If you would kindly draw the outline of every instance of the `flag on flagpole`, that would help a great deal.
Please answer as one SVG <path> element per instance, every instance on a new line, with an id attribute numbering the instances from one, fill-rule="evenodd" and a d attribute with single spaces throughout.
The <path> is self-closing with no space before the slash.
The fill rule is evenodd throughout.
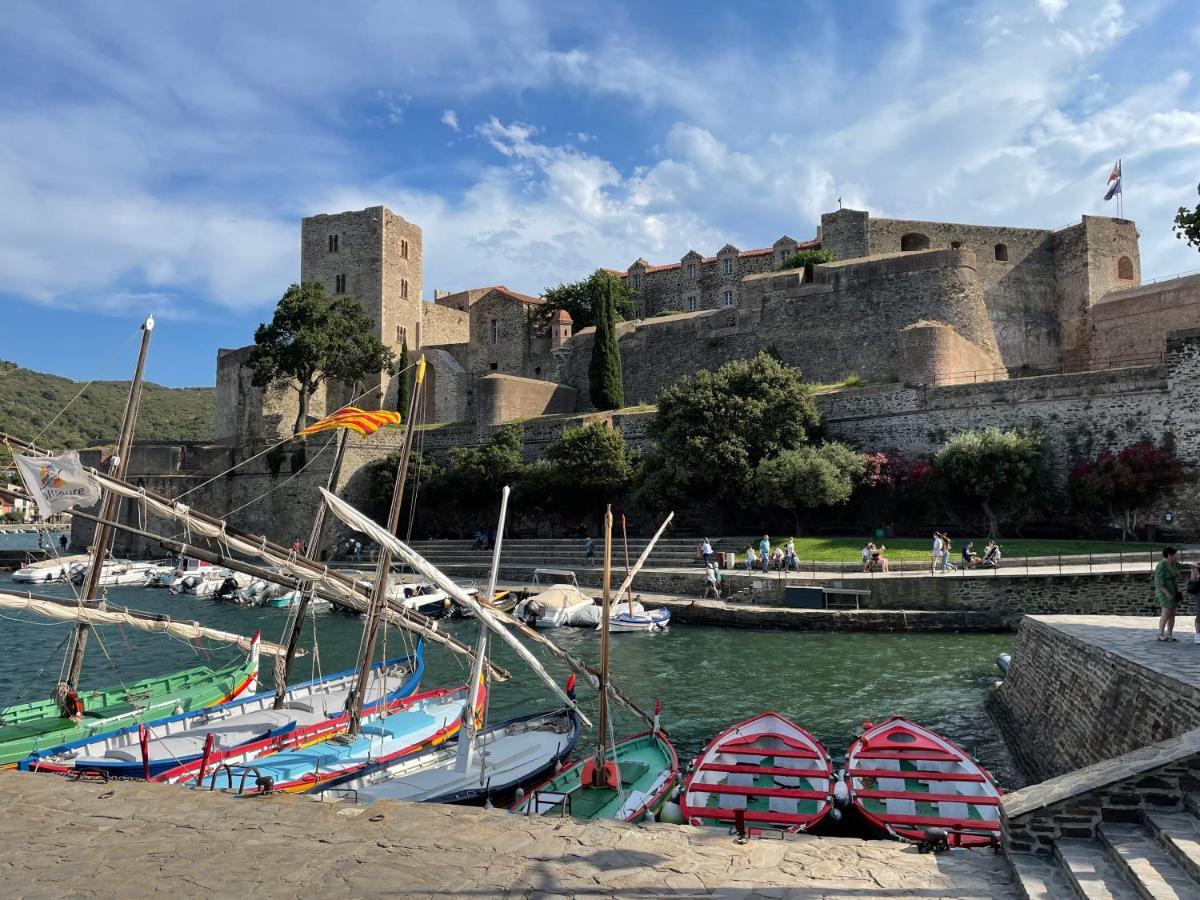
<path id="1" fill-rule="evenodd" d="M 397 412 L 382 410 L 366 411 L 353 407 L 345 407 L 305 428 L 298 432 L 296 436 L 307 436 L 321 431 L 339 428 L 348 428 L 363 437 L 370 436 L 382 427 L 400 425 L 401 415 Z"/>
<path id="2" fill-rule="evenodd" d="M 79 506 L 91 506 L 100 500 L 101 488 L 86 473 L 75 451 L 68 451 L 58 456 L 27 456 L 13 454 L 20 475 L 28 493 L 35 499 L 41 516 L 45 519 L 57 513 Z"/>
<path id="3" fill-rule="evenodd" d="M 1122 181 L 1121 160 L 1118 159 L 1111 172 L 1108 181 L 1107 191 L 1104 197 L 1105 201 L 1111 200 L 1115 195 L 1122 194 Z"/>

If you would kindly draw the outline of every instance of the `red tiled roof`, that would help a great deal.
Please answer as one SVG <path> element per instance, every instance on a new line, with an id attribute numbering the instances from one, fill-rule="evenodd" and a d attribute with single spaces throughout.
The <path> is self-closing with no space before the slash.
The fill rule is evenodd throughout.
<path id="1" fill-rule="evenodd" d="M 656 266 L 652 265 L 645 268 L 645 272 L 648 273 L 677 269 L 681 268 L 681 263 L 675 263 L 666 265 Z"/>
<path id="2" fill-rule="evenodd" d="M 635 264 L 639 262 L 644 264 L 644 270 L 646 274 L 681 268 L 683 262 L 658 266 L 649 264 L 640 258 Z M 738 258 L 765 256 L 775 253 L 772 247 L 738 251 Z M 796 243 L 796 250 L 818 249 L 822 246 L 819 238 Z M 704 264 L 716 263 L 720 257 L 712 256 L 710 257 L 701 257 L 700 262 Z M 604 270 L 623 277 L 628 273 L 610 269 Z"/>
<path id="3" fill-rule="evenodd" d="M 773 254 L 774 250 L 773 248 L 763 248 L 759 249 L 743 251 L 739 252 L 739 257 L 752 257 Z"/>
<path id="4" fill-rule="evenodd" d="M 559 309 L 554 314 L 551 321 L 555 324 L 573 324 L 573 319 L 569 313 L 565 310 Z"/>

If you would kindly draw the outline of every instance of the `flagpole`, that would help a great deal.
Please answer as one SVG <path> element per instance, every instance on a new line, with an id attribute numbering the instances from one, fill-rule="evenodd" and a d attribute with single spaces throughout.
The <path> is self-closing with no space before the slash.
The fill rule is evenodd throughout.
<path id="1" fill-rule="evenodd" d="M 1123 210 L 1123 189 L 1124 185 L 1123 168 L 1123 161 L 1120 157 L 1118 160 L 1119 186 L 1118 198 L 1119 210 L 1119 218 L 1124 219 Z"/>

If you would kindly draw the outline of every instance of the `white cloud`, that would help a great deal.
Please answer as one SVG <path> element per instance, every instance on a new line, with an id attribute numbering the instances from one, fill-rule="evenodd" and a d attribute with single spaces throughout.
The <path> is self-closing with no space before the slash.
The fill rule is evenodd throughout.
<path id="1" fill-rule="evenodd" d="M 1047 19 L 1051 22 L 1055 22 L 1066 8 L 1068 4 L 1068 0 L 1037 0 L 1037 4 L 1041 8 Z"/>
<path id="2" fill-rule="evenodd" d="M 442 123 L 456 132 L 461 131 L 457 113 L 452 109 L 447 109 L 442 112 L 441 121 Z"/>

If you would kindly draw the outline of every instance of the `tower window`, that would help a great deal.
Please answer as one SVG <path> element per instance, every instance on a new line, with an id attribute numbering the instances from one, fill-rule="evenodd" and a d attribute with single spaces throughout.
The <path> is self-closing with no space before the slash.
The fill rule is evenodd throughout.
<path id="1" fill-rule="evenodd" d="M 694 296 L 688 296 L 687 299 L 687 311 L 695 311 L 697 307 L 697 298 Z"/>
<path id="2" fill-rule="evenodd" d="M 541 378 L 542 370 L 540 366 L 536 366 L 534 370 L 535 378 Z"/>
<path id="3" fill-rule="evenodd" d="M 490 322 L 490 341 L 492 345 L 496 345 L 498 342 L 498 320 L 492 319 Z"/>
<path id="4" fill-rule="evenodd" d="M 696 267 L 694 263 L 689 263 L 687 266 L 687 275 L 688 279 L 693 280 L 696 278 Z"/>
<path id="5" fill-rule="evenodd" d="M 328 239 L 328 246 L 329 252 L 339 252 L 339 235 L 330 235 Z"/>
<path id="6" fill-rule="evenodd" d="M 641 286 L 641 274 L 634 274 L 632 277 L 634 290 L 640 290 Z"/>
<path id="7" fill-rule="evenodd" d="M 723 261 L 723 275 L 731 275 L 733 272 L 733 261 L 732 257 L 726 257 Z"/>
<path id="8" fill-rule="evenodd" d="M 401 299 L 408 299 L 409 292 L 408 287 L 408 283 L 407 279 L 401 278 L 401 289 L 400 291 Z"/>
<path id="9" fill-rule="evenodd" d="M 994 250 L 995 260 L 1000 261 L 1008 261 L 1009 258 L 1007 244 L 999 243 L 995 245 Z"/>
<path id="10" fill-rule="evenodd" d="M 1132 261 L 1128 256 L 1121 256 L 1118 261 L 1117 270 L 1118 278 L 1122 280 L 1134 280 L 1134 273 Z"/>
<path id="11" fill-rule="evenodd" d="M 725 308 L 731 308 L 733 305 L 733 292 L 728 290 L 724 292 L 723 299 L 723 304 Z"/>
<path id="12" fill-rule="evenodd" d="M 902 252 L 925 250 L 929 249 L 930 243 L 928 236 L 920 233 L 908 233 L 902 236 L 900 248 Z"/>
<path id="13" fill-rule="evenodd" d="M 409 246 L 407 240 L 402 239 L 401 244 L 401 257 L 405 259 L 409 259 Z"/>
<path id="14" fill-rule="evenodd" d="M 961 249 L 962 245 L 962 241 L 951 241 L 951 249 Z"/>
<path id="15" fill-rule="evenodd" d="M 406 327 L 401 325 L 396 325 L 396 343 L 401 344 L 406 344 Z"/>
<path id="16" fill-rule="evenodd" d="M 335 276 L 335 294 L 344 294 L 346 290 L 346 278 L 345 274 L 339 274 Z"/>
<path id="17" fill-rule="evenodd" d="M 490 370 L 493 371 L 497 371 L 498 367 L 498 363 L 492 362 L 494 363 L 490 363 Z"/>

